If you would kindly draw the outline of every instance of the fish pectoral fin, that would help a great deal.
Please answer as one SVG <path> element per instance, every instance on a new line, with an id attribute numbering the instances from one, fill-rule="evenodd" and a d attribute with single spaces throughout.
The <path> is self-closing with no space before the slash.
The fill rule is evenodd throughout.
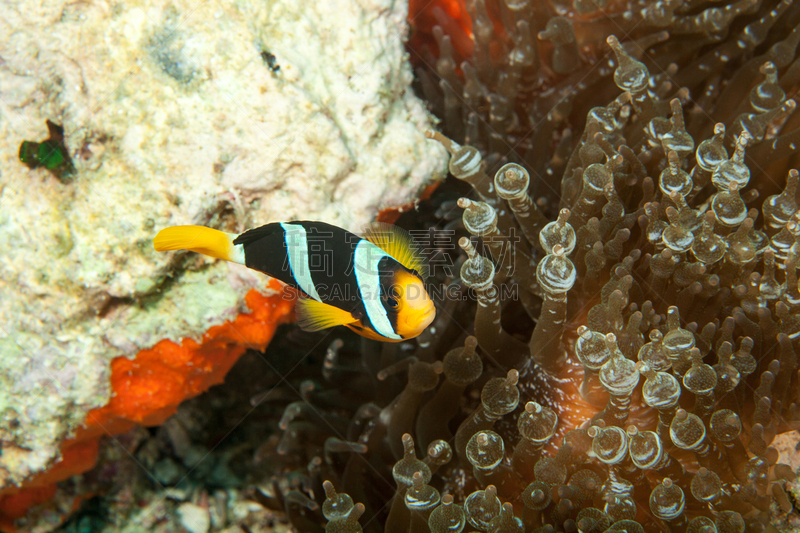
<path id="1" fill-rule="evenodd" d="M 298 324 L 304 331 L 317 331 L 340 325 L 346 325 L 357 321 L 352 314 L 331 305 L 326 304 L 310 298 L 299 298 L 296 303 L 295 312 Z"/>
<path id="2" fill-rule="evenodd" d="M 391 342 L 393 343 L 402 341 L 406 339 L 391 339 L 379 334 L 371 329 L 363 326 L 363 325 L 360 321 L 350 324 L 346 324 L 346 328 L 347 327 L 356 333 L 366 338 L 378 341 L 385 342 Z"/>
<path id="3" fill-rule="evenodd" d="M 213 257 L 237 263 L 244 264 L 244 254 L 242 246 L 232 244 L 237 235 L 227 233 L 208 227 L 193 225 L 167 227 L 161 230 L 153 240 L 154 249 L 158 251 L 181 250 L 189 250 Z"/>
<path id="4" fill-rule="evenodd" d="M 405 229 L 386 223 L 376 222 L 369 225 L 364 232 L 364 238 L 381 249 L 408 269 L 417 271 L 423 279 L 427 277 L 429 272 L 429 266 L 419 246 Z"/>

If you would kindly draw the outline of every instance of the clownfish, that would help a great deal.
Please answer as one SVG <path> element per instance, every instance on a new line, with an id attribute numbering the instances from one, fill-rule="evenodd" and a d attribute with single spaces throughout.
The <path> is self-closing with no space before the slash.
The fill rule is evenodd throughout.
<path id="1" fill-rule="evenodd" d="M 272 223 L 237 234 L 231 234 L 203 226 L 175 226 L 162 229 L 153 240 L 155 251 L 162 251 L 186 249 L 246 266 L 275 278 L 301 292 L 295 311 L 299 326 L 306 331 L 316 331 L 343 324 L 362 336 L 380 341 L 397 342 L 418 336 L 435 319 L 436 309 L 424 286 L 424 280 L 428 273 L 427 264 L 410 235 L 401 228 L 376 222 L 367 229 L 363 238 L 343 229 L 323 222 L 298 221 Z"/>

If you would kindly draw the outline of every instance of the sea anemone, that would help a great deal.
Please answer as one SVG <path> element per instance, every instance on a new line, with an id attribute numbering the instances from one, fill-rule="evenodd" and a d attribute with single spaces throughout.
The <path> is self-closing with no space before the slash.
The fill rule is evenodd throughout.
<path id="1" fill-rule="evenodd" d="M 674 0 L 652 2 L 475 0 L 468 4 L 469 24 L 436 4 L 430 32 L 414 35 L 419 88 L 441 119 L 442 132 L 428 133 L 451 153 L 450 174 L 470 187 L 457 203 L 463 210 L 463 227 L 452 219 L 453 200 L 439 202 L 437 223 L 462 231 L 460 273 L 441 273 L 435 282 L 447 289 L 434 325 L 414 344 L 354 347 L 336 339 L 328 348 L 323 368 L 325 383 L 285 410 L 281 450 L 305 468 L 290 492 L 298 529 L 338 532 L 390 532 L 653 531 L 758 532 L 794 509 L 783 483 L 796 475 L 770 445 L 778 434 L 800 428 L 800 331 L 798 171 L 789 169 L 800 137 L 792 96 L 800 82 L 800 62 L 794 59 L 800 36 L 800 5 L 790 1 L 740 0 L 724 5 Z M 397 378 L 407 378 L 397 394 Z"/>

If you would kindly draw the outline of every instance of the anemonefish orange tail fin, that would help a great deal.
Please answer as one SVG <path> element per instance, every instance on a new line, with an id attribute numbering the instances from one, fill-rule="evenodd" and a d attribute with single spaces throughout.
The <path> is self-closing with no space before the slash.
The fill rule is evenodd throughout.
<path id="1" fill-rule="evenodd" d="M 364 232 L 364 238 L 384 251 L 408 269 L 416 270 L 424 280 L 429 274 L 429 267 L 420 248 L 407 231 L 391 224 L 377 222 L 369 225 Z"/>
<path id="2" fill-rule="evenodd" d="M 304 331 L 317 331 L 340 325 L 345 325 L 356 322 L 351 313 L 330 305 L 322 303 L 310 298 L 299 298 L 296 302 L 295 309 L 295 313 L 298 324 Z"/>
<path id="3" fill-rule="evenodd" d="M 234 245 L 233 240 L 238 236 L 203 226 L 187 225 L 169 227 L 160 231 L 153 240 L 153 244 L 156 251 L 182 250 L 188 250 L 204 254 L 213 257 L 245 265 L 243 245 Z"/>

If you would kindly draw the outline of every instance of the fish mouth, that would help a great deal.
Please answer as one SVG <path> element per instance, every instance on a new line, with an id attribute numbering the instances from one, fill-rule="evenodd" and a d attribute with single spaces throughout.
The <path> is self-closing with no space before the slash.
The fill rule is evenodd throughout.
<path id="1" fill-rule="evenodd" d="M 425 310 L 420 318 L 419 322 L 423 329 L 428 327 L 433 321 L 435 317 L 435 307 L 432 302 Z"/>
<path id="2" fill-rule="evenodd" d="M 412 338 L 417 336 L 425 330 L 433 321 L 435 319 L 436 311 L 435 307 L 431 301 L 422 312 L 409 314 L 405 321 L 403 322 L 405 334 L 407 334 L 407 338 Z"/>

